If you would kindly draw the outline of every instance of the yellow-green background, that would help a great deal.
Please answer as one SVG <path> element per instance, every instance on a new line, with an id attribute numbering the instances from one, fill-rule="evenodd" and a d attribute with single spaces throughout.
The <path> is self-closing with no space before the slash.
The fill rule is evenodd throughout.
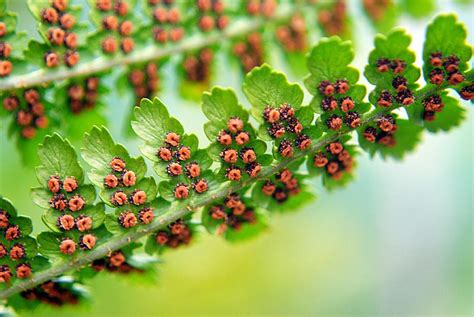
<path id="1" fill-rule="evenodd" d="M 237 245 L 232 245 L 203 233 L 191 247 L 167 253 L 163 259 L 156 285 L 140 285 L 105 273 L 90 282 L 93 305 L 80 309 L 76 307 L 59 309 L 43 308 L 23 315 L 28 316 L 142 316 L 206 315 L 227 316 L 257 315 L 280 316 L 302 315 L 307 316 L 472 316 L 473 312 L 473 139 L 474 115 L 470 103 L 464 102 L 468 118 L 461 127 L 447 134 L 424 135 L 422 144 L 402 162 L 371 160 L 364 153 L 358 160 L 357 179 L 345 189 L 330 193 L 326 192 L 317 178 L 311 182 L 319 197 L 316 202 L 297 212 L 273 217 L 270 229 L 255 240 Z M 6 138 L 6 122 L 2 120 L 0 172 L 0 194 L 11 199 L 20 212 L 33 217 L 36 233 L 45 229 L 40 220 L 41 210 L 32 203 L 29 197 L 29 188 L 36 185 L 34 170 L 22 166 L 13 141 Z M 196 133 L 204 140 L 201 125 L 205 120 L 199 110 L 198 103 L 180 98 L 177 93 L 179 88 L 172 66 L 165 66 L 162 98 L 174 115 L 181 119 L 188 131 Z M 107 118 L 114 137 L 124 143 L 133 153 L 138 154 L 138 141 L 123 136 L 123 125 L 133 100 L 113 94 L 108 97 Z M 362 68 L 372 46 L 373 31 L 364 19 L 355 18 L 354 29 L 356 44 L 356 65 Z M 234 66 L 230 66 L 220 54 L 215 84 L 239 88 L 240 77 Z M 467 25 L 472 43 L 474 5 L 452 5 L 450 1 L 440 1 L 438 12 L 455 11 Z M 424 28 L 431 17 L 416 21 L 405 17 L 398 22 L 414 35 L 413 47 L 420 57 Z M 20 27 L 33 31 L 31 21 L 25 13 L 24 1 L 10 1 L 12 8 L 20 10 Z M 273 66 L 288 71 L 276 52 L 271 57 Z M 300 77 L 290 76 L 292 80 L 301 81 Z"/>

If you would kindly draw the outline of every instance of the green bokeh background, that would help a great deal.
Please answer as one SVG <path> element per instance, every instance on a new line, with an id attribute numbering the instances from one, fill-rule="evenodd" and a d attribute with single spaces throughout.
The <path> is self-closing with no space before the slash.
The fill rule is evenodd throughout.
<path id="1" fill-rule="evenodd" d="M 402 162 L 371 160 L 364 154 L 360 155 L 356 180 L 345 189 L 330 193 L 326 192 L 317 178 L 311 182 L 319 200 L 297 212 L 273 217 L 270 229 L 258 238 L 238 245 L 231 245 L 216 237 L 202 234 L 191 247 L 167 253 L 159 267 L 158 283 L 151 285 L 141 285 L 116 276 L 102 274 L 90 282 L 93 305 L 60 309 L 40 308 L 23 316 L 166 316 L 183 315 L 204 316 L 208 315 L 225 316 L 259 315 L 280 316 L 302 315 L 307 316 L 472 316 L 473 312 L 473 140 L 474 114 L 470 103 L 464 102 L 467 112 L 467 119 L 462 126 L 447 134 L 425 135 L 417 149 Z M 0 155 L 0 193 L 12 200 L 20 212 L 34 218 L 36 233 L 45 229 L 40 220 L 41 210 L 30 201 L 28 188 L 37 185 L 33 169 L 22 166 L 14 142 L 6 138 L 6 122 L 2 121 Z M 187 130 L 205 139 L 201 126 L 205 119 L 198 108 L 198 103 L 178 97 L 179 85 L 173 65 L 165 65 L 162 99 L 169 107 L 171 113 L 182 120 Z M 138 141 L 123 134 L 133 99 L 120 96 L 109 81 L 113 93 L 108 96 L 106 114 L 112 135 L 138 155 Z M 362 69 L 372 45 L 374 32 L 364 19 L 357 19 L 354 28 L 356 47 L 356 66 Z M 243 98 L 239 86 L 241 79 L 235 67 L 221 54 L 216 68 L 221 76 L 215 76 L 214 84 L 234 87 Z M 466 24 L 473 44 L 474 4 L 454 5 L 449 1 L 440 1 L 438 12 L 456 12 Z M 407 28 L 414 38 L 412 48 L 420 55 L 425 26 L 433 16 L 416 21 L 406 17 L 400 19 L 398 24 Z M 32 22 L 26 13 L 24 1 L 10 1 L 12 9 L 20 10 L 20 27 L 33 32 Z M 270 61 L 274 67 L 292 74 L 276 50 Z M 289 75 L 292 81 L 301 81 L 301 77 Z"/>

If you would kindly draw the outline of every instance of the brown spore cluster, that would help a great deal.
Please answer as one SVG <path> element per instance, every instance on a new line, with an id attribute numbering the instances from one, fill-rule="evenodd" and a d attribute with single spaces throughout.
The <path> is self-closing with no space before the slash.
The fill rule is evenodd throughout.
<path id="1" fill-rule="evenodd" d="M 8 26 L 4 21 L 0 21 L 0 78 L 10 75 L 13 69 L 13 64 L 11 60 L 12 47 L 10 43 L 8 43 L 7 38 L 10 35 L 8 31 Z"/>
<path id="2" fill-rule="evenodd" d="M 130 71 L 128 75 L 128 79 L 130 83 L 133 87 L 136 98 L 136 102 L 138 105 L 142 98 L 151 98 L 159 89 L 159 85 L 158 64 L 154 62 L 150 62 L 145 65 L 141 67 L 134 68 Z"/>
<path id="3" fill-rule="evenodd" d="M 135 42 L 132 36 L 136 27 L 131 20 L 130 17 L 133 8 L 131 8 L 129 2 L 120 0 L 96 0 L 96 4 L 95 8 L 100 12 L 102 18 L 101 22 L 102 28 L 106 33 L 106 35 L 102 40 L 101 44 L 102 50 L 105 54 L 109 54 L 111 55 L 116 53 L 120 50 L 125 54 L 131 53 L 135 47 Z"/>
<path id="4" fill-rule="evenodd" d="M 331 130 L 336 131 L 342 128 L 344 124 L 351 129 L 357 128 L 361 123 L 360 113 L 356 111 L 356 104 L 350 95 L 349 91 L 351 87 L 349 82 L 345 79 L 339 79 L 333 82 L 324 79 L 318 86 L 319 93 L 322 97 L 321 105 L 320 106 L 323 111 L 330 114 L 325 121 L 327 128 Z"/>
<path id="5" fill-rule="evenodd" d="M 35 88 L 30 88 L 25 90 L 13 92 L 5 97 L 2 102 L 4 108 L 15 116 L 15 123 L 20 129 L 21 137 L 25 139 L 31 139 L 35 137 L 38 130 L 46 129 L 49 125 L 50 122 L 48 117 L 45 112 L 45 108 L 44 101 L 39 90 Z"/>
<path id="6" fill-rule="evenodd" d="M 373 143 L 377 143 L 388 147 L 392 147 L 396 145 L 396 137 L 395 139 L 397 128 L 395 116 L 388 114 L 377 119 L 375 125 L 371 125 L 367 127 L 364 131 L 363 136 L 368 142 Z"/>
<path id="7" fill-rule="evenodd" d="M 251 134 L 248 125 L 246 125 L 240 117 L 232 117 L 227 120 L 226 129 L 222 129 L 216 137 L 216 141 L 221 145 L 222 150 L 220 153 L 220 157 L 222 162 L 226 168 L 225 172 L 225 176 L 228 180 L 235 181 L 240 181 L 245 172 L 251 178 L 255 177 L 260 173 L 262 168 L 254 148 L 248 145 L 251 141 Z"/>
<path id="8" fill-rule="evenodd" d="M 247 13 L 252 16 L 258 16 L 269 17 L 273 16 L 278 6 L 278 2 L 275 0 L 243 0 L 243 4 L 241 5 L 244 5 Z"/>
<path id="9" fill-rule="evenodd" d="M 46 186 L 52 195 L 49 201 L 50 207 L 60 213 L 56 221 L 56 225 L 61 231 L 65 233 L 61 241 L 58 242 L 58 248 L 60 252 L 66 255 L 73 255 L 79 248 L 82 250 L 90 250 L 94 248 L 97 242 L 97 237 L 89 232 L 93 227 L 93 219 L 86 214 L 86 208 L 90 202 L 86 202 L 85 198 L 80 193 L 80 185 L 77 179 L 73 176 L 60 177 L 59 175 L 51 175 L 48 180 Z M 79 239 L 76 241 L 67 233 L 76 231 L 80 233 Z"/>
<path id="10" fill-rule="evenodd" d="M 75 305 L 79 303 L 80 295 L 77 293 L 70 287 L 71 285 L 56 281 L 47 281 L 36 287 L 22 292 L 20 294 L 23 298 L 29 301 L 36 301 L 53 306 Z"/>
<path id="11" fill-rule="evenodd" d="M 225 9 L 225 0 L 196 0 L 196 6 L 198 10 L 198 26 L 200 30 L 204 32 L 208 32 L 216 29 L 221 30 L 225 29 L 229 22 L 229 18 L 226 14 Z"/>
<path id="12" fill-rule="evenodd" d="M 209 187 L 206 179 L 202 177 L 201 167 L 199 162 L 192 160 L 193 152 L 192 154 L 191 148 L 182 143 L 181 136 L 173 132 L 168 132 L 165 136 L 163 144 L 157 151 L 156 154 L 157 158 L 167 164 L 166 169 L 167 174 L 174 180 L 175 186 L 173 192 L 174 197 L 181 200 L 188 198 L 192 191 L 197 194 L 201 194 L 208 191 Z"/>
<path id="13" fill-rule="evenodd" d="M 15 213 L 0 208 L 0 278 L 0 284 L 11 282 L 14 278 L 23 279 L 29 278 L 32 274 L 32 269 L 27 257 L 31 258 L 32 254 L 27 254 L 27 248 L 24 239 L 25 235 L 22 229 L 19 225 L 18 217 L 16 217 Z"/>
<path id="14" fill-rule="evenodd" d="M 336 0 L 328 6 L 319 10 L 317 15 L 317 19 L 319 24 L 323 30 L 325 34 L 330 35 L 341 35 L 345 33 L 347 29 L 347 4 L 345 0 Z"/>
<path id="15" fill-rule="evenodd" d="M 166 0 L 162 1 L 158 0 L 148 0 L 148 4 L 152 13 L 153 25 L 152 32 L 153 38 L 157 43 L 178 42 L 183 38 L 184 33 L 184 29 L 181 24 L 183 18 L 182 13 L 179 8 L 175 3 L 175 0 Z"/>
<path id="16" fill-rule="evenodd" d="M 354 165 L 354 161 L 352 156 L 350 152 L 346 149 L 342 143 L 338 141 L 334 141 L 318 151 L 313 158 L 313 166 L 317 168 L 324 169 L 328 176 L 336 180 L 340 180 L 344 175 L 344 173 L 350 173 Z"/>
<path id="17" fill-rule="evenodd" d="M 72 84 L 67 88 L 67 92 L 68 100 L 69 107 L 74 114 L 78 114 L 84 111 L 95 108 L 99 95 L 98 88 L 99 90 L 100 78 L 98 77 L 89 77 L 77 83 Z"/>
<path id="18" fill-rule="evenodd" d="M 448 55 L 444 55 L 440 52 L 434 52 L 430 54 L 429 59 L 428 69 L 429 73 L 429 79 L 430 83 L 438 86 L 443 84 L 447 84 L 455 86 L 460 84 L 465 81 L 465 77 L 459 68 L 460 64 L 460 60 L 458 56 L 454 54 Z"/>
<path id="19" fill-rule="evenodd" d="M 298 52 L 302 53 L 306 52 L 308 43 L 307 42 L 307 30 L 306 23 L 302 15 L 296 14 L 291 19 L 287 25 L 283 25 L 277 28 L 276 33 L 277 38 L 287 52 Z"/>
<path id="20" fill-rule="evenodd" d="M 219 223 L 217 231 L 218 234 L 222 234 L 229 229 L 237 231 L 241 229 L 244 224 L 254 224 L 257 220 L 254 208 L 244 201 L 238 193 L 233 193 L 224 198 L 224 199 L 221 203 L 212 205 L 206 210 L 211 218 Z"/>
<path id="21" fill-rule="evenodd" d="M 363 0 L 363 5 L 366 12 L 375 22 L 379 22 L 383 19 L 386 12 L 393 4 L 393 0 Z"/>
<path id="22" fill-rule="evenodd" d="M 126 229 L 134 227 L 139 224 L 148 224 L 152 222 L 154 218 L 154 213 L 152 208 L 144 206 L 149 200 L 145 191 L 135 187 L 138 181 L 137 176 L 134 171 L 128 168 L 125 160 L 120 157 L 115 157 L 108 163 L 109 173 L 104 178 L 104 187 L 112 192 L 108 201 L 115 207 L 121 208 L 121 212 L 117 219 L 119 224 Z M 138 214 L 131 210 L 137 208 L 141 208 Z"/>
<path id="23" fill-rule="evenodd" d="M 214 56 L 213 51 L 209 48 L 204 48 L 193 54 L 191 54 L 185 57 L 182 64 L 185 73 L 186 79 L 193 82 L 206 83 L 209 81 L 211 73 L 211 66 Z"/>
<path id="24" fill-rule="evenodd" d="M 170 224 L 165 228 L 158 231 L 154 236 L 156 244 L 157 244 L 161 247 L 167 247 L 175 249 L 183 245 L 187 245 L 191 243 L 192 238 L 193 234 L 192 229 L 188 221 L 185 221 L 180 219 Z"/>
<path id="25" fill-rule="evenodd" d="M 285 202 L 291 197 L 296 195 L 301 192 L 300 182 L 296 176 L 290 169 L 284 169 L 271 178 L 266 180 L 261 186 L 262 193 L 266 196 L 272 197 L 273 200 L 279 204 L 283 204 Z"/>
<path id="26" fill-rule="evenodd" d="M 404 75 L 403 75 L 407 68 L 407 63 L 403 60 L 397 58 L 393 59 L 382 57 L 376 61 L 375 66 L 378 72 L 390 74 L 391 82 L 392 84 L 390 88 L 382 90 L 378 93 L 377 105 L 381 107 L 389 107 L 396 103 L 404 106 L 408 106 L 414 103 L 415 99 L 412 91 L 409 87 L 410 84 Z"/>
<path id="27" fill-rule="evenodd" d="M 137 273 L 141 273 L 144 271 L 137 268 L 128 263 L 127 262 L 127 256 L 122 250 L 118 250 L 113 252 L 105 258 L 94 260 L 91 265 L 94 270 L 98 272 L 105 270 L 109 272 L 122 274 Z"/>
<path id="28" fill-rule="evenodd" d="M 297 117 L 295 109 L 290 104 L 285 103 L 277 107 L 271 106 L 270 105 L 265 108 L 262 114 L 269 135 L 274 139 L 278 140 L 278 152 L 284 157 L 292 157 L 294 154 L 296 149 L 301 150 L 306 150 L 310 147 L 312 142 L 308 135 L 303 133 L 304 127 Z"/>
<path id="29" fill-rule="evenodd" d="M 236 42 L 233 47 L 233 53 L 239 58 L 242 69 L 246 73 L 250 71 L 255 67 L 260 66 L 264 61 L 264 52 L 261 34 L 257 32 L 253 32 L 247 36 L 244 40 Z"/>
<path id="30" fill-rule="evenodd" d="M 78 38 L 77 34 L 73 32 L 74 27 L 76 24 L 76 17 L 68 11 L 69 7 L 69 0 L 52 0 L 50 6 L 42 9 L 40 13 L 41 22 L 51 27 L 47 30 L 46 36 L 51 47 L 49 51 L 45 53 L 44 58 L 45 65 L 49 68 L 57 67 L 63 63 L 68 67 L 73 67 L 80 61 L 80 56 L 77 50 L 78 44 Z"/>

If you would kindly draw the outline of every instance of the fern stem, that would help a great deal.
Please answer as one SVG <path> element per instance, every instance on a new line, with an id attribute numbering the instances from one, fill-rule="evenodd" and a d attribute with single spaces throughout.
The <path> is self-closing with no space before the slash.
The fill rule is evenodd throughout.
<path id="1" fill-rule="evenodd" d="M 229 194 L 249 185 L 259 180 L 265 179 L 275 174 L 293 162 L 311 153 L 315 153 L 322 147 L 332 142 L 345 134 L 352 132 L 354 130 L 345 130 L 337 133 L 324 135 L 319 141 L 312 145 L 310 151 L 304 152 L 300 152 L 291 158 L 282 161 L 262 171 L 259 176 L 237 184 L 229 184 L 223 188 L 220 192 L 213 195 L 206 195 L 192 205 L 184 207 L 180 205 L 176 207 L 171 206 L 170 210 L 165 214 L 160 216 L 151 224 L 129 234 L 124 235 L 108 242 L 100 246 L 77 259 L 64 263 L 55 264 L 50 268 L 35 275 L 32 279 L 20 283 L 0 292 L 0 300 L 6 299 L 12 295 L 31 288 L 35 286 L 67 272 L 71 270 L 77 269 L 97 259 L 107 256 L 112 252 L 121 248 L 133 241 L 135 241 L 162 228 L 192 212 L 211 203 L 216 200 L 223 198 Z M 365 120 L 363 124 L 373 121 L 386 112 L 382 112 L 374 115 Z"/>
<path id="2" fill-rule="evenodd" d="M 141 50 L 138 50 L 128 55 L 110 58 L 106 56 L 101 56 L 93 60 L 78 64 L 78 66 L 71 69 L 66 68 L 62 68 L 55 70 L 44 68 L 28 73 L 14 76 L 0 80 L 0 91 L 46 84 L 50 82 L 64 80 L 70 78 L 85 76 L 109 70 L 119 66 L 146 62 L 188 51 L 197 49 L 222 42 L 223 40 L 235 38 L 257 30 L 265 26 L 270 22 L 278 22 L 290 19 L 293 14 L 307 7 L 303 5 L 296 5 L 282 4 L 272 17 L 266 18 L 259 17 L 247 18 L 241 18 L 222 31 L 206 35 L 201 34 L 197 34 L 176 44 L 161 48 L 157 47 L 153 44 Z"/>
<path id="3" fill-rule="evenodd" d="M 235 184 L 229 183 L 225 186 L 217 193 L 204 195 L 197 201 L 193 204 L 184 207 L 180 204 L 172 205 L 168 212 L 163 215 L 157 217 L 151 224 L 129 234 L 125 234 L 103 244 L 81 257 L 81 258 L 55 264 L 50 268 L 35 275 L 30 280 L 24 281 L 0 292 L 0 300 L 4 300 L 13 295 L 25 290 L 31 289 L 37 285 L 61 275 L 69 271 L 78 269 L 123 247 L 174 222 L 190 213 L 208 205 L 214 201 L 224 198 L 229 194 L 263 179 L 270 177 L 292 163 L 303 157 L 313 155 L 323 147 L 345 135 L 355 131 L 352 129 L 344 128 L 337 132 L 325 134 L 306 151 L 298 152 L 295 156 L 283 160 L 276 164 L 262 170 L 258 177 L 249 179 L 246 181 Z M 396 104 L 391 107 L 384 109 L 376 108 L 364 116 L 361 123 L 362 126 L 375 122 L 378 118 L 403 106 Z M 444 84 L 436 87 L 427 87 L 418 91 L 416 95 L 416 100 L 422 100 L 429 96 L 445 89 L 448 85 Z"/>

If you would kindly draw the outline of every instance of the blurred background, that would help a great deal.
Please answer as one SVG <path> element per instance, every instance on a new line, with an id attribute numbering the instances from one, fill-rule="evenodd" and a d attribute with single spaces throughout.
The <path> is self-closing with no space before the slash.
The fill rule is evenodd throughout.
<path id="1" fill-rule="evenodd" d="M 101 274 L 91 281 L 92 304 L 86 307 L 44 308 L 21 315 L 28 316 L 132 316 L 217 315 L 221 316 L 258 315 L 283 316 L 472 316 L 473 310 L 473 151 L 474 114 L 471 104 L 464 102 L 467 112 L 467 120 L 452 132 L 435 135 L 425 134 L 422 144 L 402 162 L 386 161 L 361 154 L 358 160 L 357 178 L 345 189 L 329 193 L 322 187 L 319 179 L 313 179 L 312 184 L 318 200 L 296 213 L 274 216 L 269 230 L 256 239 L 235 246 L 204 233 L 189 247 L 166 253 L 160 266 L 158 282 L 152 285 L 141 285 L 110 274 Z M 28 188 L 37 185 L 34 170 L 22 165 L 14 142 L 2 132 L 0 139 L 0 193 L 13 201 L 20 213 L 26 214 L 34 220 L 36 233 L 45 228 L 40 219 L 42 211 L 31 202 Z M 166 79 L 160 95 L 172 114 L 181 120 L 188 132 L 196 133 L 205 141 L 202 125 L 205 120 L 197 102 L 181 98 L 174 68 L 168 64 L 164 71 Z M 462 4 L 451 1 L 438 1 L 438 11 L 423 19 L 400 18 L 398 23 L 413 35 L 413 48 L 420 57 L 425 27 L 437 12 L 456 12 L 469 30 L 470 42 L 474 43 L 474 3 Z M 108 95 L 106 113 L 112 135 L 137 155 L 139 141 L 123 132 L 134 99 L 121 97 L 114 90 L 113 83 L 108 84 L 113 93 Z M 353 22 L 356 53 L 354 65 L 362 69 L 372 46 L 374 32 L 365 18 Z M 224 56 L 218 56 L 217 69 L 226 75 L 215 76 L 214 84 L 236 88 L 245 103 L 240 86 L 241 74 L 229 68 Z M 20 13 L 20 27 L 34 34 L 34 25 L 23 1 L 10 1 L 10 9 Z M 271 56 L 272 66 L 289 73 L 292 81 L 302 81 L 301 77 L 292 75 L 279 56 Z M 360 9 L 354 1 L 349 1 L 355 12 Z"/>

